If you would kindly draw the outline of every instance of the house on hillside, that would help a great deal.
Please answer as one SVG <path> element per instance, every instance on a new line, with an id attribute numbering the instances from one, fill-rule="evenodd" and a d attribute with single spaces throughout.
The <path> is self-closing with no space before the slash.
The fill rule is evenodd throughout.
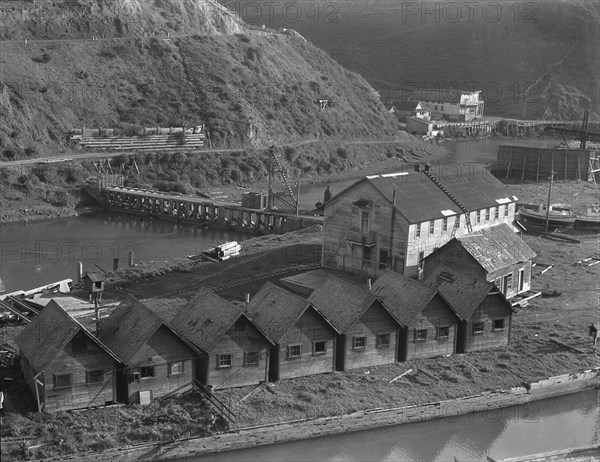
<path id="1" fill-rule="evenodd" d="M 121 359 L 91 332 L 78 321 L 72 317 L 55 301 L 50 301 L 21 332 L 15 339 L 20 351 L 19 356 L 24 379 L 37 401 L 39 411 L 49 412 L 98 406 L 117 402 L 116 371 Z"/>
<path id="2" fill-rule="evenodd" d="M 441 118 L 455 122 L 467 122 L 483 116 L 484 108 L 484 102 L 482 98 L 482 91 L 463 91 L 455 89 L 422 89 L 413 93 L 409 99 L 415 102 L 420 102 L 424 110 L 429 111 L 432 118 Z"/>
<path id="3" fill-rule="evenodd" d="M 511 196 L 504 185 L 484 170 L 467 168 L 461 171 L 456 165 L 440 166 L 437 170 L 407 171 L 378 175 L 371 175 L 359 180 L 333 197 L 324 206 L 324 219 L 322 266 L 374 277 L 384 270 L 390 270 L 412 277 L 417 277 L 420 265 L 424 258 L 456 236 L 463 236 L 472 232 L 503 223 L 511 226 L 515 219 L 516 196 Z M 466 220 L 466 211 L 469 217 L 470 227 Z"/>
<path id="4" fill-rule="evenodd" d="M 460 320 L 457 314 L 445 299 L 438 291 L 419 282 L 390 271 L 385 271 L 377 279 L 372 287 L 372 292 L 395 318 L 401 326 L 399 334 L 399 361 L 403 361 L 452 354 L 456 352 L 457 328 Z"/>
<path id="5" fill-rule="evenodd" d="M 172 321 L 173 327 L 205 354 L 199 357 L 196 364 L 197 378 L 202 385 L 223 388 L 258 384 L 263 381 L 268 381 L 269 357 L 269 350 L 272 344 L 263 332 L 248 316 L 236 307 L 209 290 L 203 289 L 176 314 Z"/>
<path id="6" fill-rule="evenodd" d="M 509 345 L 512 322 L 512 315 L 515 311 L 511 304 L 503 294 L 499 291 L 494 282 L 487 281 L 462 272 L 457 269 L 439 266 L 435 270 L 430 272 L 425 281 L 431 287 L 437 289 L 458 315 L 460 319 L 458 327 L 457 353 L 465 353 L 486 349 L 502 347 Z"/>
<path id="7" fill-rule="evenodd" d="M 195 375 L 195 358 L 201 354 L 196 348 L 172 327 L 170 323 L 154 312 L 142 302 L 130 296 L 119 305 L 107 318 L 103 319 L 98 337 L 119 357 L 123 364 L 117 376 L 117 401 L 127 403 L 143 403 L 161 397 L 183 392 L 191 389 Z"/>
<path id="8" fill-rule="evenodd" d="M 394 111 L 390 110 L 401 122 L 406 122 L 408 117 L 415 117 L 423 119 L 428 119 L 431 117 L 431 113 L 426 109 L 420 101 L 404 101 L 396 103 L 393 107 Z"/>
<path id="9" fill-rule="evenodd" d="M 532 260 L 536 255 L 530 247 L 506 224 L 501 224 L 488 228 L 484 228 L 474 233 L 462 236 L 455 237 L 424 259 L 423 271 L 425 279 L 440 266 L 447 267 L 462 274 L 467 274 L 480 279 L 493 282 L 501 293 L 508 298 L 530 290 L 531 284 Z"/>
<path id="10" fill-rule="evenodd" d="M 400 327 L 398 323 L 386 308 L 369 289 L 367 285 L 360 287 L 334 277 L 329 277 L 326 282 L 315 290 L 308 300 L 319 312 L 324 314 L 339 333 L 336 340 L 336 370 L 342 371 L 350 369 L 393 363 L 398 361 L 398 336 Z"/>
<path id="11" fill-rule="evenodd" d="M 336 335 L 341 334 L 332 325 L 310 302 L 295 295 L 282 288 L 270 283 L 266 283 L 248 304 L 246 310 L 249 316 L 274 344 L 270 350 L 269 381 L 331 372 L 335 370 L 335 341 Z"/>

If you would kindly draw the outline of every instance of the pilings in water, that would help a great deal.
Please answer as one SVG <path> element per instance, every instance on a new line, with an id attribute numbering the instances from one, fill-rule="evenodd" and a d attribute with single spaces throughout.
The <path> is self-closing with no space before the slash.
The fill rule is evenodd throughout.
<path id="1" fill-rule="evenodd" d="M 103 188 L 101 192 L 104 207 L 125 213 L 174 220 L 180 222 L 201 223 L 209 226 L 256 234 L 282 234 L 323 222 L 320 217 L 297 217 L 281 212 L 244 208 L 239 205 L 227 203 L 212 202 L 192 197 L 174 195 L 152 191 L 145 191 L 122 188 Z"/>

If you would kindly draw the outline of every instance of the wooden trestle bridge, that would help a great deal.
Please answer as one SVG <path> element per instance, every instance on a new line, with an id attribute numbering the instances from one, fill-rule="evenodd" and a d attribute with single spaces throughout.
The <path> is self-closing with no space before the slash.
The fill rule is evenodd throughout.
<path id="1" fill-rule="evenodd" d="M 99 190 L 99 201 L 103 207 L 119 212 L 191 223 L 205 224 L 209 226 L 256 234 L 281 234 L 322 223 L 322 217 L 307 215 L 298 215 L 281 211 L 243 208 L 239 203 L 215 201 L 184 195 L 116 186 L 102 186 Z"/>

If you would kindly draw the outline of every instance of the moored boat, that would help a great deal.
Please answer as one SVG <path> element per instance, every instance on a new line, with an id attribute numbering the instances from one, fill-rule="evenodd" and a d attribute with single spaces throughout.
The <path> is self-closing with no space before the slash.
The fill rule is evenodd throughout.
<path id="1" fill-rule="evenodd" d="M 600 228 L 600 208 L 597 203 L 596 205 L 586 207 L 585 215 L 576 215 L 575 228 Z"/>
<path id="2" fill-rule="evenodd" d="M 547 212 L 547 205 L 539 205 L 537 209 L 525 208 L 519 209 L 518 213 L 522 218 L 540 222 L 545 222 L 548 218 L 548 223 L 554 225 L 561 225 L 565 226 L 574 224 L 577 217 L 574 213 L 569 210 L 562 208 L 554 208 L 551 204 L 549 212 Z"/>

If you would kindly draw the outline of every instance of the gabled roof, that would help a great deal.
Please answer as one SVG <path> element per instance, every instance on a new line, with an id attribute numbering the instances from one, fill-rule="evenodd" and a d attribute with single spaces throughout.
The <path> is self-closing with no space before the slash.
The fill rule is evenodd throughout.
<path id="1" fill-rule="evenodd" d="M 244 313 L 235 306 L 204 287 L 200 292 L 179 310 L 172 320 L 173 327 L 193 343 L 209 354 L 216 343 L 241 317 L 245 317 L 250 322 L 258 328 L 254 322 Z"/>
<path id="2" fill-rule="evenodd" d="M 170 323 L 183 306 L 188 302 L 186 299 L 180 298 L 153 298 L 141 300 L 144 305 L 164 320 L 165 322 Z"/>
<path id="3" fill-rule="evenodd" d="M 418 108 L 421 103 L 417 100 L 413 100 L 415 101 L 405 101 L 399 102 L 394 105 L 397 111 L 414 111 Z"/>
<path id="4" fill-rule="evenodd" d="M 56 301 L 52 300 L 35 317 L 32 322 L 25 327 L 15 340 L 21 351 L 21 354 L 25 357 L 36 372 L 43 371 L 52 361 L 56 356 L 71 340 L 77 333 L 82 332 L 92 341 L 116 361 L 121 362 L 118 356 L 78 321 L 69 315 Z"/>
<path id="5" fill-rule="evenodd" d="M 187 340 L 174 330 L 172 326 L 150 309 L 143 303 L 132 296 L 128 296 L 113 312 L 109 317 L 103 320 L 100 335 L 101 340 L 117 354 L 126 365 L 139 350 L 156 332 L 163 325 L 190 347 L 193 351 L 197 351 Z"/>
<path id="6" fill-rule="evenodd" d="M 461 102 L 463 95 L 468 95 L 474 93 L 481 93 L 478 91 L 464 91 L 456 89 L 422 89 L 415 92 L 411 95 L 411 99 L 416 100 L 435 102 L 445 102 L 457 104 Z"/>
<path id="7" fill-rule="evenodd" d="M 314 291 L 308 300 L 319 312 L 323 314 L 340 333 L 344 334 L 358 321 L 365 312 L 377 299 L 374 294 L 368 291 L 366 287 L 363 289 L 334 277 L 329 277 L 326 282 Z"/>
<path id="8" fill-rule="evenodd" d="M 271 283 L 267 282 L 259 291 L 249 303 L 246 310 L 251 319 L 259 326 L 274 343 L 280 343 L 286 334 L 295 324 L 302 315 L 309 309 L 314 309 L 324 320 L 328 324 L 337 332 L 337 330 L 323 314 L 308 301 L 297 296 Z"/>
<path id="9" fill-rule="evenodd" d="M 488 273 L 501 269 L 513 264 L 533 259 L 536 255 L 534 251 L 506 224 L 501 224 L 496 226 L 482 229 L 474 233 L 455 238 L 460 244 Z"/>
<path id="10" fill-rule="evenodd" d="M 401 325 L 406 326 L 418 315 L 435 296 L 438 291 L 420 282 L 405 277 L 397 273 L 389 271 L 384 271 L 377 279 L 372 287 L 372 291 Z"/>
<path id="11" fill-rule="evenodd" d="M 504 295 L 500 293 L 493 283 L 464 274 L 447 267 L 441 266 L 436 268 L 424 281 L 429 286 L 437 289 L 443 297 L 451 306 L 458 315 L 461 320 L 467 320 L 473 313 L 483 302 L 488 295 L 493 292 L 500 296 L 511 311 L 515 311 L 510 302 L 507 301 Z M 443 277 L 439 277 L 443 273 Z"/>

